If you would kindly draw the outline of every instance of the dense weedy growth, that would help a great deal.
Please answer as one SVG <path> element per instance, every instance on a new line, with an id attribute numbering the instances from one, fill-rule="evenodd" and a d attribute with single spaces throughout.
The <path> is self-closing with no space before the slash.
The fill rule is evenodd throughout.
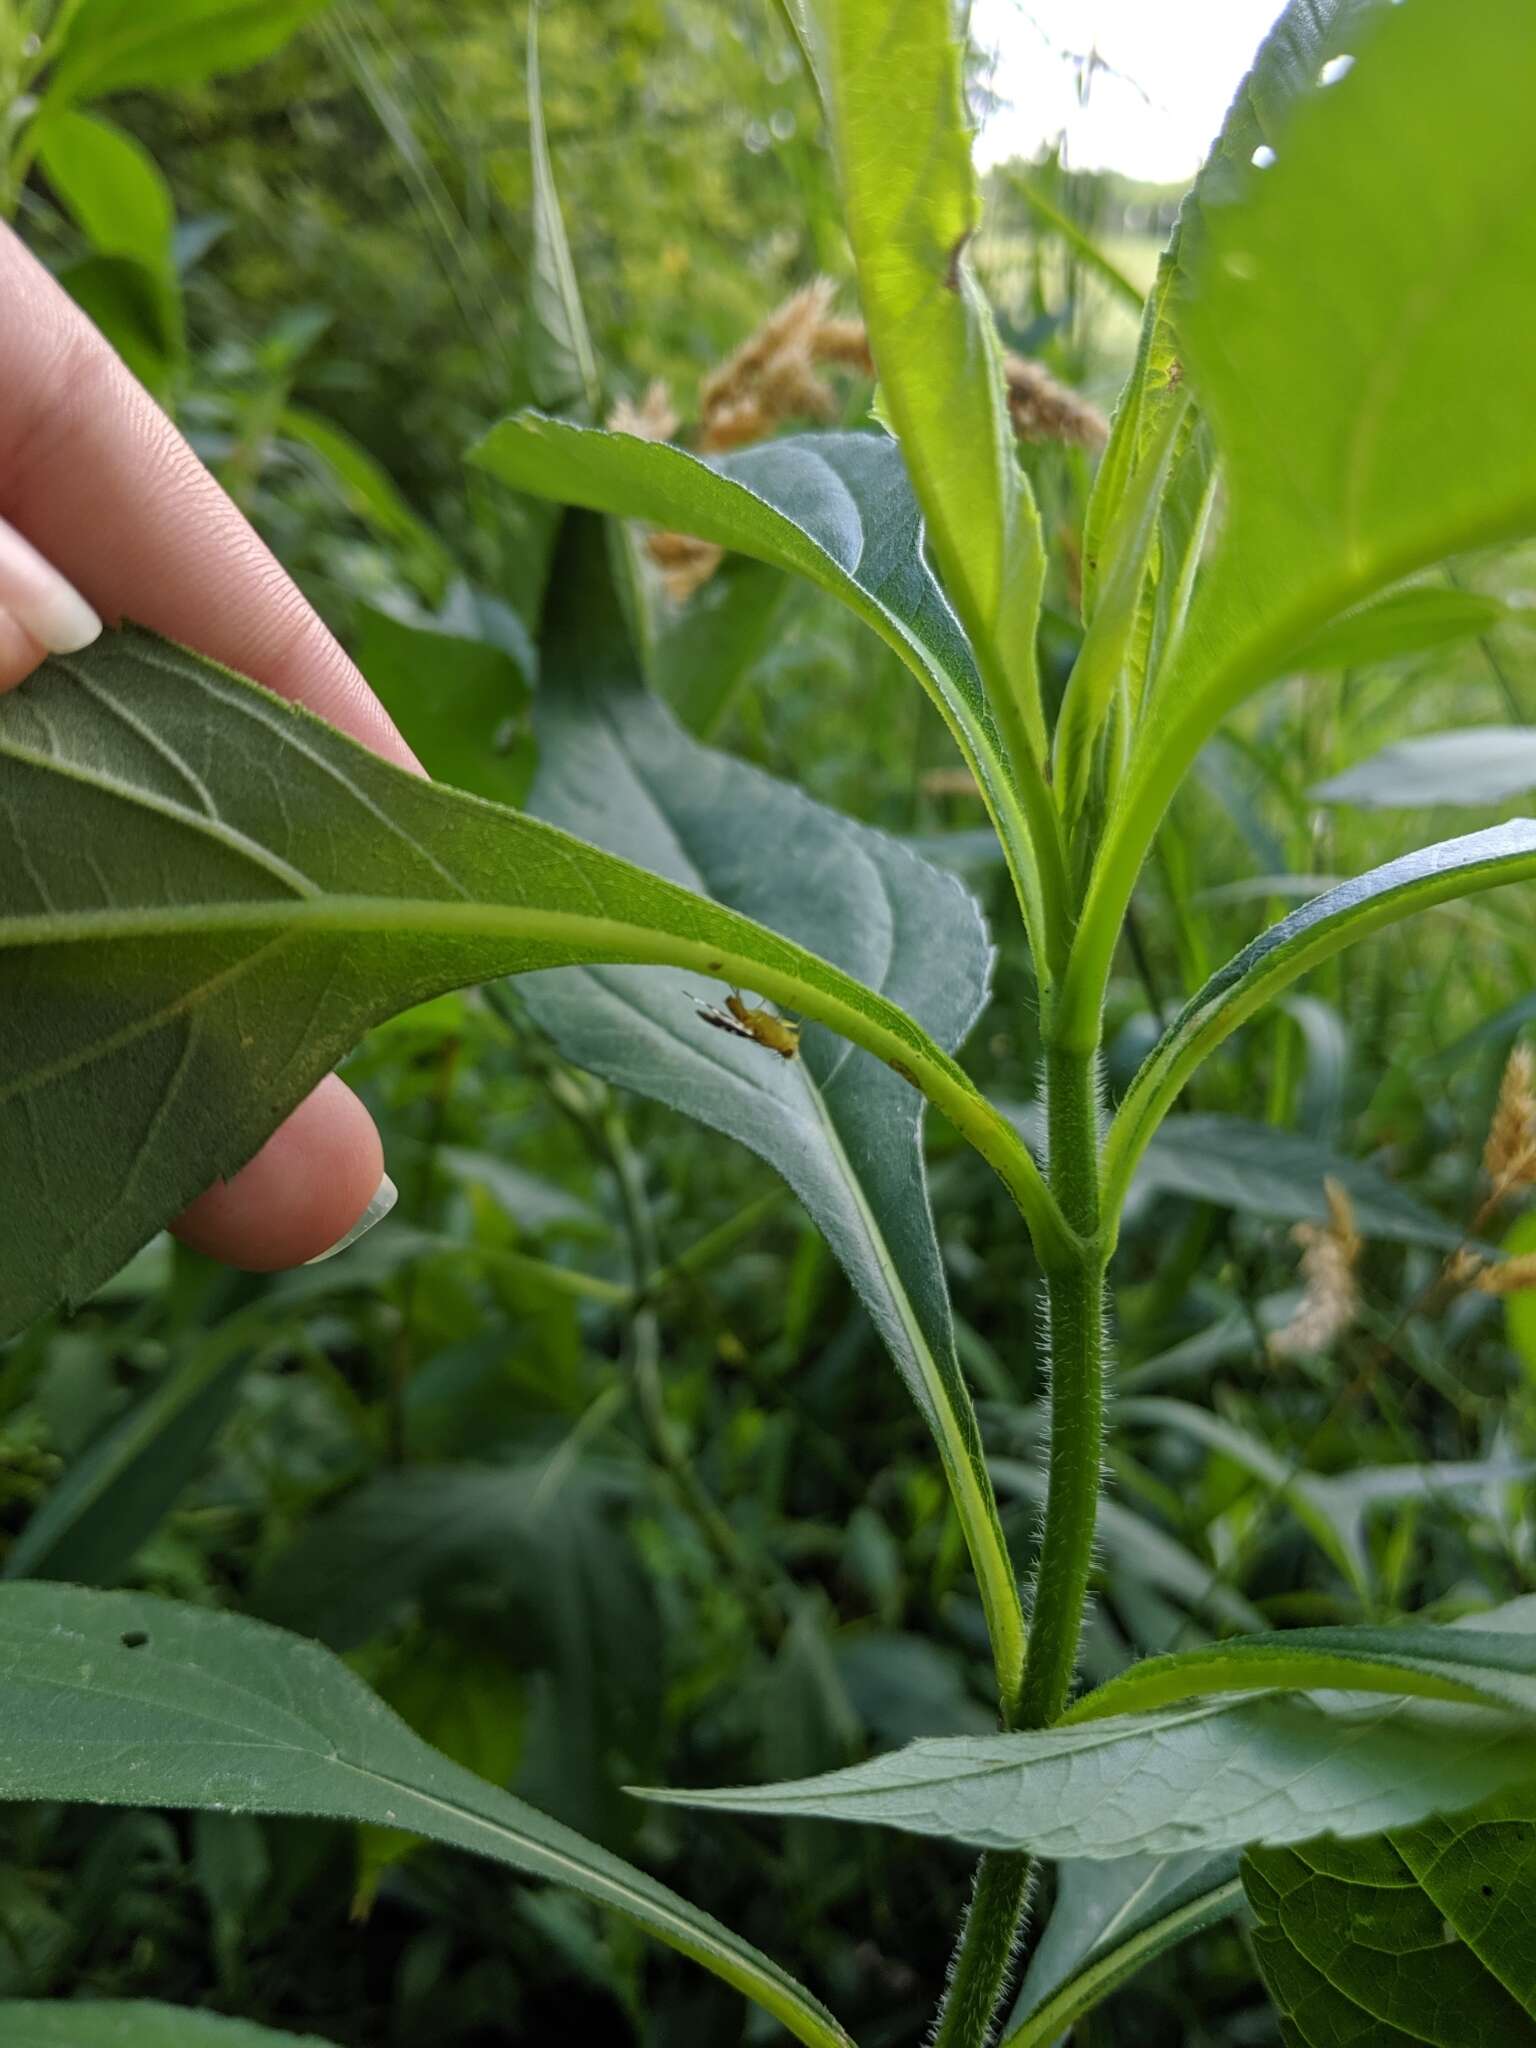
<path id="1" fill-rule="evenodd" d="M 188 651 L 128 627 L 0 700 L 0 816 L 28 856 L 0 876 L 0 2048 L 770 2044 L 1376 2044 L 1536 2042 L 1536 1080 L 1533 1076 L 1536 665 L 1524 616 L 1536 525 L 1536 388 L 1526 303 L 1536 271 L 1536 29 L 1522 0 L 1293 0 L 1183 201 L 1044 163 L 972 174 L 966 82 L 948 0 L 460 0 L 0 0 L 0 205 L 178 421 L 336 628 L 438 782 L 429 789 Z M 383 1127 L 399 1210 L 338 1261 L 270 1280 L 214 1269 L 162 1229 L 340 1059 Z M 207 821 L 231 821 L 277 890 L 207 852 Z M 99 898 L 82 906 L 76 850 L 102 835 Z"/>

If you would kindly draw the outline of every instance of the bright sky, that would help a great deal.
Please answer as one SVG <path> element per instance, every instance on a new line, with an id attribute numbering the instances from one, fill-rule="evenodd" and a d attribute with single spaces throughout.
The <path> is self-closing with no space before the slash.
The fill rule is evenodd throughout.
<path id="1" fill-rule="evenodd" d="M 1081 169 L 1113 168 L 1133 177 L 1164 182 L 1187 180 L 1197 170 L 1258 44 L 1281 10 L 1282 0 L 973 0 L 971 23 L 976 44 L 997 57 L 988 83 L 1002 105 L 982 122 L 977 157 L 983 167 L 1013 156 L 1033 156 L 1065 133 L 1067 163 Z M 1110 69 L 1095 71 L 1085 105 L 1079 102 L 1084 60 L 1094 50 Z"/>

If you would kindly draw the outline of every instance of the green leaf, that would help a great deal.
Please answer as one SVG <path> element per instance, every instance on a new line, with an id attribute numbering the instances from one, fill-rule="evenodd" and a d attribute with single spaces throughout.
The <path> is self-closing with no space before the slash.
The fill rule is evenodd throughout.
<path id="1" fill-rule="evenodd" d="M 526 46 L 529 149 L 533 186 L 528 304 L 527 362 L 530 386 L 537 404 L 553 411 L 570 411 L 589 421 L 597 415 L 602 399 L 596 356 L 580 299 L 572 256 L 564 227 L 548 145 L 541 90 L 537 6 L 529 9 Z"/>
<path id="2" fill-rule="evenodd" d="M 1265 1618 L 1251 1602 L 1223 1583 L 1208 1563 L 1191 1552 L 1159 1525 L 1112 1498 L 1100 1498 L 1095 1535 L 1112 1582 L 1119 1574 L 1174 1597 L 1189 1609 L 1230 1626 L 1252 1631 L 1262 1631 Z M 1044 1508 L 1047 1476 L 1044 1469 L 1018 1460 L 994 1458 L 988 1461 L 994 1480 L 1005 1494 L 1016 1494 Z"/>
<path id="3" fill-rule="evenodd" d="M 471 601 L 440 616 L 417 612 L 403 616 L 363 606 L 352 650 L 355 660 L 421 763 L 434 779 L 497 802 L 518 805 L 525 797 L 533 775 L 535 752 L 529 720 L 530 679 L 535 657 L 530 643 L 482 629 Z M 516 616 L 498 607 L 521 634 Z M 464 630 L 454 630 L 462 616 Z"/>
<path id="4" fill-rule="evenodd" d="M 577 1465 L 549 1484 L 547 1464 L 528 1462 L 490 1469 L 470 1466 L 379 1475 L 315 1518 L 258 1579 L 253 1599 L 258 1615 L 345 1654 L 421 1615 L 479 1638 L 493 1602 L 502 1639 L 517 1644 L 520 1664 L 553 1673 L 556 1687 L 536 1719 L 537 1778 L 521 1787 L 564 1822 L 617 1847 L 634 1826 L 636 1810 L 613 1785 L 617 1758 L 631 1770 L 647 1768 L 658 1753 L 662 1655 L 654 1593 L 624 1525 L 633 1508 L 633 1489 L 603 1470 Z"/>
<path id="5" fill-rule="evenodd" d="M 1064 1716 L 1064 1725 L 1154 1711 L 1175 1702 L 1234 1692 L 1335 1689 L 1500 1705 L 1536 1718 L 1536 1635 L 1508 1632 L 1517 1624 L 1536 1630 L 1535 1598 L 1504 1608 L 1502 1628 L 1480 1629 L 1471 1623 L 1451 1628 L 1409 1624 L 1388 1628 L 1352 1627 L 1301 1629 L 1212 1644 L 1198 1650 L 1143 1660 L 1078 1701 Z"/>
<path id="6" fill-rule="evenodd" d="M 65 265 L 58 273 L 58 281 L 121 356 L 131 372 L 154 395 L 163 399 L 169 393 L 178 367 L 177 339 L 167 332 L 165 301 L 159 278 L 135 259 L 117 256 L 93 255 Z"/>
<path id="7" fill-rule="evenodd" d="M 1340 2040 L 1439 2044 L 1439 2048 L 1491 2048 L 1536 2043 L 1536 1953 L 1530 1939 L 1531 1909 L 1536 1890 L 1536 1800 L 1529 1790 L 1506 1796 L 1473 1814 L 1443 1818 L 1375 1840 L 1347 1844 L 1325 1841 L 1251 1852 L 1243 1864 L 1243 1883 L 1257 1918 L 1254 1950 L 1281 2015 L 1287 2039 L 1299 2048 L 1331 2048 Z"/>
<path id="8" fill-rule="evenodd" d="M 238 1331 L 233 1343 L 221 1333 L 203 1338 L 185 1357 L 77 1457 L 5 1555 L 5 1578 L 67 1579 L 109 1586 L 126 1576 L 140 1546 L 154 1532 L 201 1467 L 209 1447 L 234 1408 L 252 1359 Z"/>
<path id="9" fill-rule="evenodd" d="M 1002 2037 L 1002 2048 L 1049 2048 L 1146 1964 L 1168 1948 L 1241 1909 L 1244 1894 L 1234 1855 L 1197 1852 L 1182 1856 L 1122 1859 L 1113 1863 L 1067 1862 L 1057 1870 L 1055 1903 L 1044 1933 L 1034 1950 L 1012 2018 Z"/>
<path id="10" fill-rule="evenodd" d="M 813 0 L 827 112 L 863 309 L 881 390 L 947 591 L 968 633 L 1020 777 L 1038 773 L 1047 750 L 1034 643 L 1045 567 L 1039 515 L 1018 463 L 993 317 L 972 272 L 966 249 L 980 222 L 980 203 L 962 87 L 962 54 L 948 7 L 926 0 Z"/>
<path id="11" fill-rule="evenodd" d="M 644 688 L 628 653 L 593 521 L 571 521 L 552 576 L 538 717 L 543 761 L 530 806 L 553 823 L 748 916 L 756 915 L 901 1005 L 946 1052 L 962 1043 L 986 1000 L 992 951 L 977 905 L 953 878 L 928 867 L 889 837 L 815 805 L 795 789 L 693 741 Z M 748 1145 L 784 1175 L 847 1272 L 937 1443 L 979 1579 L 1005 1697 L 1017 1682 L 1023 1647 L 1022 1613 L 954 1337 L 944 1273 L 929 1206 L 921 1150 L 921 1097 L 891 1069 L 852 1057 L 845 1043 L 812 1026 L 792 1063 L 708 1029 L 689 994 L 719 1003 L 721 988 L 650 967 L 592 967 L 530 980 L 523 992 L 531 1012 L 568 1058 L 613 1082 L 667 1103 Z"/>
<path id="12" fill-rule="evenodd" d="M 48 82 L 45 109 L 126 89 L 181 87 L 254 64 L 275 53 L 303 25 L 325 10 L 330 0 L 152 0 L 86 0 L 74 13 Z"/>
<path id="13" fill-rule="evenodd" d="M 995 1849 L 1066 1858 L 1109 1859 L 1304 1841 L 1324 1831 L 1351 1839 L 1457 1812 L 1536 1781 L 1528 1692 L 1536 1664 L 1536 1598 L 1479 1616 L 1465 1664 L 1443 1644 L 1435 1659 L 1405 1654 L 1400 1667 L 1427 1688 L 1453 1668 L 1478 1675 L 1472 1691 L 1498 1707 L 1394 1695 L 1370 1702 L 1333 1690 L 1241 1696 L 1070 1722 L 1040 1733 L 930 1739 L 847 1770 L 784 1785 L 705 1792 L 648 1792 L 646 1796 L 679 1805 L 873 1822 Z M 1345 1668 L 1371 1672 L 1336 1652 L 1318 1660 L 1332 1688 Z M 1120 1682 L 1134 1692 L 1135 1671 Z"/>
<path id="14" fill-rule="evenodd" d="M 1502 622 L 1521 615 L 1499 598 L 1449 587 L 1417 586 L 1390 592 L 1340 616 L 1297 650 L 1290 664 L 1299 671 L 1362 665 L 1392 660 L 1484 635 Z"/>
<path id="15" fill-rule="evenodd" d="M 772 644 L 774 631 L 784 615 L 788 587 L 782 574 L 765 564 L 728 556 L 714 575 L 660 631 L 651 653 L 650 670 L 657 688 L 688 730 L 708 741 L 719 730 L 744 679 L 759 656 Z M 996 850 L 995 836 L 986 835 Z"/>
<path id="16" fill-rule="evenodd" d="M 444 543 L 410 506 L 381 464 L 355 439 L 331 421 L 303 407 L 289 404 L 277 414 L 276 431 L 312 456 L 354 516 L 387 541 L 395 543 L 439 583 L 452 579 L 456 563 Z"/>
<path id="17" fill-rule="evenodd" d="M 1149 1143 L 1135 1174 L 1134 1198 L 1164 1192 L 1283 1222 L 1329 1220 L 1324 1181 L 1335 1178 L 1348 1192 L 1362 1237 L 1455 1248 L 1464 1241 L 1465 1230 L 1426 1209 L 1367 1162 L 1350 1159 L 1305 1135 L 1216 1113 L 1195 1113 L 1167 1119 Z"/>
<path id="18" fill-rule="evenodd" d="M 1366 1538 L 1366 1523 L 1375 1510 L 1411 1502 L 1433 1503 L 1524 1481 L 1534 1468 L 1529 1461 L 1473 1460 L 1357 1467 L 1335 1475 L 1311 1474 L 1275 1452 L 1265 1441 L 1210 1411 L 1179 1400 L 1155 1396 L 1122 1397 L 1115 1410 L 1121 1423 L 1179 1430 L 1247 1471 L 1274 1499 L 1285 1503 L 1364 1600 L 1369 1600 L 1374 1575 Z"/>
<path id="19" fill-rule="evenodd" d="M 9 2048 L 333 2048 L 317 2037 L 274 2031 L 245 2021 L 148 2001 L 78 2000 L 39 2002 L 0 2000 L 0 2034 Z"/>
<path id="20" fill-rule="evenodd" d="M 574 1889 L 622 1914 L 762 2004 L 801 2042 L 843 2048 L 848 2038 L 828 2013 L 768 1959 L 662 1885 L 526 1805 L 435 1754 L 328 1652 L 255 1621 L 139 1596 L 52 1586 L 12 1585 L 0 1588 L 0 1713 L 8 1732 L 0 1762 L 0 1797 L 312 1816 L 399 1827 Z"/>
<path id="21" fill-rule="evenodd" d="M 472 452 L 471 459 L 517 489 L 698 536 L 802 575 L 844 602 L 892 647 L 935 703 L 974 775 L 1004 845 L 1020 900 L 1031 905 L 1032 930 L 1044 930 L 1035 848 L 1019 814 L 1019 794 L 969 646 L 924 559 L 922 521 L 897 446 L 884 435 L 836 433 L 789 437 L 707 462 L 676 447 L 577 427 L 528 412 L 502 421 Z"/>
<path id="22" fill-rule="evenodd" d="M 1106 1143 L 1103 1173 L 1107 1214 L 1117 1216 L 1138 1161 L 1184 1083 L 1209 1052 L 1285 986 L 1348 945 L 1423 908 L 1536 875 L 1536 821 L 1516 820 L 1408 854 L 1324 893 L 1271 928 L 1238 954 L 1193 996 L 1142 1065 L 1117 1112 Z"/>
<path id="23" fill-rule="evenodd" d="M 1016 194 L 1035 216 L 1038 223 L 1065 241 L 1080 261 L 1106 284 L 1112 292 L 1139 315 L 1143 310 L 1146 295 L 1116 264 L 1093 237 L 1052 199 L 1040 168 L 1015 162 L 1000 168 L 1009 191 Z"/>
<path id="24" fill-rule="evenodd" d="M 842 1031 L 901 1067 L 982 1145 L 1048 1234 L 1061 1228 L 1037 1170 L 1007 1123 L 905 1013 L 792 942 L 536 821 L 426 782 L 382 761 L 307 713 L 154 636 L 129 628 L 45 667 L 0 702 L 0 805 L 20 856 L 0 864 L 0 971 L 7 989 L 7 1029 L 0 1043 L 0 1173 L 18 1220 L 0 1239 L 0 1336 L 60 1300 L 83 1300 L 198 1191 L 237 1168 L 370 1024 L 454 985 L 584 960 L 660 962 L 741 986 Z"/>
<path id="25" fill-rule="evenodd" d="M 1536 95 L 1536 24 L 1522 0 L 1489 0 L 1471 13 L 1433 4 L 1322 9 L 1293 5 L 1263 50 L 1241 99 L 1267 119 L 1262 139 L 1279 157 L 1267 170 L 1242 164 L 1240 142 L 1259 129 L 1228 123 L 1215 181 L 1201 180 L 1198 234 L 1182 231 L 1173 313 L 1184 364 L 1222 455 L 1229 501 L 1220 541 L 1197 586 L 1187 624 L 1158 676 L 1117 812 L 1101 849 L 1064 998 L 1064 1033 L 1076 1043 L 1092 1025 L 1125 902 L 1167 801 L 1219 719 L 1287 664 L 1329 622 L 1391 584 L 1466 550 L 1536 530 L 1536 481 L 1525 452 L 1536 425 L 1536 366 L 1510 313 L 1510 292 L 1536 271 L 1536 222 L 1520 197 L 1536 172 L 1536 138 L 1521 112 Z M 1336 83 L 1319 84 L 1319 58 L 1348 52 L 1357 61 Z"/>
<path id="26" fill-rule="evenodd" d="M 1505 1296 L 1503 1302 L 1506 1333 L 1510 1345 L 1519 1359 L 1527 1379 L 1536 1382 L 1536 1289 L 1519 1289 Z M 1503 1239 L 1501 1248 L 1509 1258 L 1525 1256 L 1536 1251 L 1536 1212 L 1528 1211 L 1516 1220 Z"/>
<path id="27" fill-rule="evenodd" d="M 48 180 L 98 255 L 135 261 L 153 279 L 159 314 L 159 334 L 167 355 L 180 356 L 185 346 L 183 308 L 174 257 L 175 209 L 171 192 L 152 157 L 134 137 L 102 118 L 61 107 L 40 118 L 30 133 Z"/>
<path id="28" fill-rule="evenodd" d="M 1307 792 L 1312 801 L 1371 809 L 1422 809 L 1448 805 L 1483 806 L 1501 803 L 1536 787 L 1536 731 L 1522 727 L 1487 726 L 1424 734 L 1392 745 Z"/>

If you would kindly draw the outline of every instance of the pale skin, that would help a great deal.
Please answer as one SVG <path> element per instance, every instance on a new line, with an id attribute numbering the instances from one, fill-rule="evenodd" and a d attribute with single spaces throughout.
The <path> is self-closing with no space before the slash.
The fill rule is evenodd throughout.
<path id="1" fill-rule="evenodd" d="M 109 623 L 126 616 L 197 649 L 309 708 L 388 759 L 419 771 L 419 765 L 358 671 L 212 476 L 90 323 L 6 228 L 0 229 L 0 691 L 13 688 L 33 672 L 49 650 L 83 644 L 96 614 Z M 172 1226 L 181 1240 L 224 1262 L 251 1270 L 276 1270 L 304 1263 L 333 1247 L 369 1208 L 385 1169 L 379 1135 L 365 1106 L 333 1075 L 307 1098 L 240 1173 L 203 1194 Z"/>

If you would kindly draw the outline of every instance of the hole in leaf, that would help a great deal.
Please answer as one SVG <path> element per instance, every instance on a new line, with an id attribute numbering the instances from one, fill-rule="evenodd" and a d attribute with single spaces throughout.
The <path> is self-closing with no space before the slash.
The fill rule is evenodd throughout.
<path id="1" fill-rule="evenodd" d="M 1250 160 L 1254 167 L 1262 169 L 1272 166 L 1277 160 L 1276 151 L 1269 144 L 1261 144 L 1253 150 Z"/>
<path id="2" fill-rule="evenodd" d="M 1354 67 L 1355 59 L 1352 54 L 1344 53 L 1329 59 L 1320 68 L 1318 81 L 1321 86 L 1329 86 L 1343 78 Z"/>

